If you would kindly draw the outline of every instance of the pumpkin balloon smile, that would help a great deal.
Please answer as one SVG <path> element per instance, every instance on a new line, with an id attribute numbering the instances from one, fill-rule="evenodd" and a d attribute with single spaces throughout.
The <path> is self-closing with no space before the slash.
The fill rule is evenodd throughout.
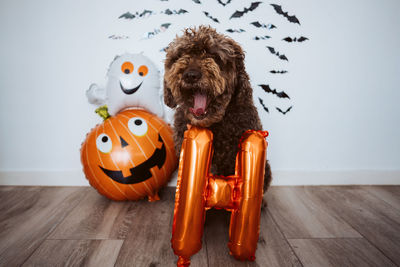
<path id="1" fill-rule="evenodd" d="M 126 94 L 130 95 L 134 93 L 139 89 L 143 82 L 143 80 L 138 86 L 131 89 L 127 89 L 123 87 L 121 81 L 120 83 L 120 87 L 122 91 Z"/>
<path id="2" fill-rule="evenodd" d="M 162 148 L 156 148 L 153 154 L 149 159 L 137 166 L 130 169 L 131 175 L 127 177 L 123 177 L 122 171 L 117 171 L 109 170 L 100 166 L 99 166 L 104 173 L 113 180 L 119 183 L 124 184 L 133 184 L 140 183 L 152 177 L 150 169 L 156 166 L 161 169 L 165 162 L 166 158 L 166 150 L 164 142 L 159 133 L 158 139 L 162 144 Z"/>

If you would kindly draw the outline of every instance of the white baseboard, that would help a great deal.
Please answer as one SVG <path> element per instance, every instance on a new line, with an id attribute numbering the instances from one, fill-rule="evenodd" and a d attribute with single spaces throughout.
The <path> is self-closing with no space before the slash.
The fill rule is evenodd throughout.
<path id="1" fill-rule="evenodd" d="M 75 171 L 0 171 L 0 185 L 19 185 L 52 186 L 88 186 L 89 184 L 82 171 Z"/>
<path id="2" fill-rule="evenodd" d="M 371 184 L 382 185 L 400 185 L 400 170 L 388 171 L 374 170 L 336 171 L 284 171 L 273 171 L 273 178 L 272 185 L 345 185 L 356 184 L 367 185 Z M 29 185 L 52 186 L 88 186 L 89 184 L 81 170 L 75 171 L 0 171 L 0 185 Z M 168 186 L 176 186 L 176 182 L 177 172 L 175 172 Z"/>
<path id="3" fill-rule="evenodd" d="M 273 171 L 273 176 L 272 185 L 358 185 L 400 185 L 400 170 L 345 170 L 343 171 Z"/>

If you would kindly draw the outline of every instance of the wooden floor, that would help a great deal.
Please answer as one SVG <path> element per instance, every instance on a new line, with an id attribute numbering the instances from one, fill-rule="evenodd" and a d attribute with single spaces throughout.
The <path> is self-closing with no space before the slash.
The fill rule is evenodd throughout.
<path id="1" fill-rule="evenodd" d="M 170 188 L 163 191 L 161 195 L 162 200 L 154 203 L 145 201 L 133 202 L 113 202 L 99 195 L 95 190 L 85 187 L 8 187 L 0 187 L 0 266 L 175 266 L 177 258 L 173 253 L 170 245 L 174 198 L 174 191 Z M 269 206 L 263 210 L 261 217 L 261 230 L 255 262 L 238 262 L 229 255 L 227 246 L 229 218 L 229 213 L 219 210 L 208 210 L 202 250 L 192 258 L 192 266 L 386 266 L 400 266 L 400 186 L 328 186 L 326 187 L 272 187 L 266 197 Z"/>

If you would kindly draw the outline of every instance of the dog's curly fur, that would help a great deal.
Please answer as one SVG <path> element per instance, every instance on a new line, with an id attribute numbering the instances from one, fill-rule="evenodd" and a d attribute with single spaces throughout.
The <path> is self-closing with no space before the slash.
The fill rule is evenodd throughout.
<path id="1" fill-rule="evenodd" d="M 238 142 L 243 132 L 249 129 L 261 130 L 262 126 L 256 108 L 253 103 L 252 90 L 248 75 L 245 70 L 244 59 L 245 55 L 241 47 L 232 39 L 216 32 L 213 28 L 204 26 L 197 28 L 190 28 L 185 30 L 183 35 L 174 39 L 166 50 L 164 85 L 164 102 L 170 107 L 176 109 L 174 117 L 174 139 L 178 157 L 186 128 L 188 124 L 209 128 L 214 134 L 214 153 L 211 170 L 215 174 L 228 176 L 234 174 L 235 162 Z M 199 92 L 207 97 L 206 115 L 199 118 L 189 110 L 194 104 L 194 95 Z M 201 73 L 200 79 L 188 82 L 184 77 L 184 73 L 190 69 Z M 265 193 L 271 181 L 270 167 L 267 161 L 266 166 L 264 186 Z"/>

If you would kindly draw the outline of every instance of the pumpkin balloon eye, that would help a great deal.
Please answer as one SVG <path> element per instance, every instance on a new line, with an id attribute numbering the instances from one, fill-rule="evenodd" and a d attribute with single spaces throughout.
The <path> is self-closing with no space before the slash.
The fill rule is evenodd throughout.
<path id="1" fill-rule="evenodd" d="M 108 153 L 111 151 L 112 147 L 112 142 L 109 136 L 108 135 L 103 133 L 98 136 L 96 140 L 96 145 L 99 150 L 104 153 Z"/>
<path id="2" fill-rule="evenodd" d="M 143 119 L 139 117 L 132 117 L 128 122 L 128 127 L 131 132 L 135 135 L 138 136 L 142 136 L 146 134 L 148 129 L 148 127 L 147 122 Z"/>
<path id="3" fill-rule="evenodd" d="M 146 76 L 148 72 L 148 67 L 144 65 L 143 65 L 139 67 L 138 72 L 140 76 Z"/>
<path id="4" fill-rule="evenodd" d="M 132 73 L 132 72 L 134 68 L 133 64 L 132 63 L 127 61 L 128 62 L 124 62 L 121 67 L 122 72 L 126 74 L 128 74 Z"/>

